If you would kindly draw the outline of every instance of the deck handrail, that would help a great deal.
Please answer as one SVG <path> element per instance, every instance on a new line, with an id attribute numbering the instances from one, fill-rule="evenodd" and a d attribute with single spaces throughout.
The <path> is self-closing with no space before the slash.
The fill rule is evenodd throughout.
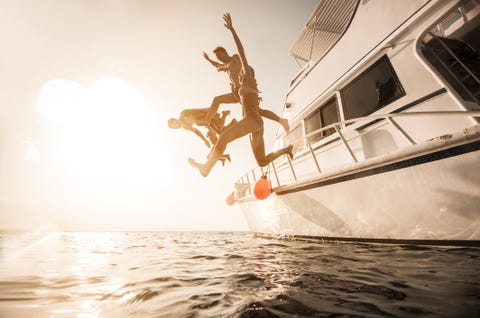
<path id="1" fill-rule="evenodd" d="M 325 130 L 334 129 L 347 150 L 351 156 L 354 163 L 358 161 L 351 149 L 348 143 L 348 140 L 342 132 L 353 126 L 345 126 L 348 124 L 358 123 L 364 121 L 385 120 L 401 133 L 402 136 L 408 140 L 410 144 L 415 144 L 413 140 L 403 128 L 392 118 L 405 117 L 438 116 L 455 116 L 476 117 L 480 117 L 480 111 L 423 111 L 421 112 L 407 112 L 370 115 L 351 119 L 339 121 L 318 129 L 292 141 L 291 142 L 292 145 L 301 140 L 306 142 L 306 148 L 311 155 L 317 168 L 317 173 L 320 174 L 322 170 L 319 165 L 311 144 L 308 139 L 310 137 L 320 133 Z M 288 161 L 283 161 L 279 166 L 275 162 L 282 158 L 278 158 L 271 163 L 277 182 L 277 187 L 281 186 L 278 176 L 278 169 L 285 164 L 289 164 L 294 181 L 299 181 L 292 162 L 296 159 L 290 160 L 290 156 L 286 155 Z M 259 167 L 255 167 L 243 175 L 237 182 L 242 181 L 245 175 L 247 178 L 249 192 L 251 195 L 251 185 L 247 174 L 252 173 Z M 316 149 L 319 149 L 327 145 L 322 145 Z M 355 130 L 354 126 L 351 130 Z M 270 169 L 268 165 L 266 169 Z"/>
<path id="2" fill-rule="evenodd" d="M 480 111 L 426 111 L 422 112 L 409 112 L 395 113 L 381 114 L 365 116 L 347 120 L 341 121 L 336 122 L 327 126 L 320 128 L 304 136 L 303 138 L 316 134 L 322 131 L 327 130 L 339 125 L 348 124 L 363 121 L 379 119 L 385 119 L 395 117 L 406 117 L 429 116 L 431 115 L 436 116 L 446 116 L 457 115 L 469 117 L 480 117 Z"/>

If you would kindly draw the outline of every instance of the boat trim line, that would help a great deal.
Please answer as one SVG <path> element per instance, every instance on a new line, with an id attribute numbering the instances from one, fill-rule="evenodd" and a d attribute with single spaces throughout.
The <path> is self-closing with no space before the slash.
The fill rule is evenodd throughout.
<path id="1" fill-rule="evenodd" d="M 382 166 L 360 171 L 354 172 L 350 174 L 336 177 L 329 179 L 298 186 L 283 190 L 273 191 L 278 195 L 283 195 L 287 194 L 324 186 L 348 181 L 361 178 L 396 170 L 444 159 L 480 150 L 480 140 L 478 140 L 473 142 L 445 149 L 400 161 Z"/>
<path id="2" fill-rule="evenodd" d="M 292 240 L 293 241 L 299 240 L 306 241 L 325 242 L 323 241 L 332 242 L 343 243 L 347 242 L 352 243 L 372 243 L 385 244 L 408 245 L 417 245 L 440 246 L 463 246 L 480 247 L 480 240 L 453 240 L 415 239 L 398 239 L 376 238 L 366 238 L 344 237 L 329 237 L 319 236 L 297 235 L 279 235 L 255 232 L 254 235 L 257 237 L 272 239 Z"/>

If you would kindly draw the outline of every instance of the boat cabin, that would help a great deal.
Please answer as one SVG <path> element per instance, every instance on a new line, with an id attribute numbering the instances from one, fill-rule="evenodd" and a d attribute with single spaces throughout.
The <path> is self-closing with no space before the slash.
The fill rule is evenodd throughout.
<path id="1" fill-rule="evenodd" d="M 277 135 L 276 149 L 292 143 L 297 157 L 308 157 L 311 151 L 322 151 L 316 158 L 321 171 L 341 168 L 347 164 L 379 156 L 399 149 L 409 144 L 413 144 L 473 125 L 478 120 L 468 116 L 432 116 L 390 117 L 381 115 L 411 112 L 480 110 L 480 1 L 392 1 L 360 1 L 352 0 L 330 1 L 321 1 L 289 53 L 304 66 L 292 79 L 283 112 L 284 117 L 289 118 L 291 130 L 287 135 L 282 131 Z M 429 15 L 432 6 L 442 6 L 434 11 L 435 15 Z M 301 163 L 297 162 L 295 169 L 301 174 Z M 342 139 L 348 142 L 347 151 Z M 303 173 L 311 173 L 307 167 Z"/>

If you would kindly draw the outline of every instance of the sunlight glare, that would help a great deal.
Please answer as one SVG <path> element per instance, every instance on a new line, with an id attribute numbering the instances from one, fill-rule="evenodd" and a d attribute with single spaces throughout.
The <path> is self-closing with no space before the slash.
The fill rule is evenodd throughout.
<path id="1" fill-rule="evenodd" d="M 143 95 L 135 86 L 122 78 L 110 76 L 98 79 L 87 87 L 65 79 L 50 80 L 43 85 L 38 95 L 36 109 L 47 122 L 61 128 L 56 156 L 79 182 L 114 191 L 119 190 L 132 189 L 147 185 L 165 185 L 171 175 L 168 165 L 168 157 L 162 147 L 165 143 L 154 121 L 151 109 L 147 104 Z"/>

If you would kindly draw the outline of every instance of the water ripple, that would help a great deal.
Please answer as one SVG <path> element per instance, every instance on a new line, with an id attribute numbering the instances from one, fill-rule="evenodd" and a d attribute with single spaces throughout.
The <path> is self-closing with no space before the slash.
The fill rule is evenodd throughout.
<path id="1" fill-rule="evenodd" d="M 147 288 L 142 290 L 127 302 L 129 304 L 134 304 L 134 303 L 147 301 L 159 295 L 161 293 L 158 291 L 153 291 Z"/>
<path id="2" fill-rule="evenodd" d="M 50 242 L 11 262 L 0 260 L 0 317 L 29 317 L 35 307 L 35 317 L 68 317 L 72 316 L 99 317 L 352 317 L 476 317 L 480 309 L 480 248 L 456 248 L 428 247 L 409 245 L 392 245 L 284 240 L 259 238 L 246 233 L 183 233 L 142 233 L 88 234 L 64 233 L 57 236 L 57 241 Z M 19 235 L 2 234 L 2 249 L 19 243 Z"/>

